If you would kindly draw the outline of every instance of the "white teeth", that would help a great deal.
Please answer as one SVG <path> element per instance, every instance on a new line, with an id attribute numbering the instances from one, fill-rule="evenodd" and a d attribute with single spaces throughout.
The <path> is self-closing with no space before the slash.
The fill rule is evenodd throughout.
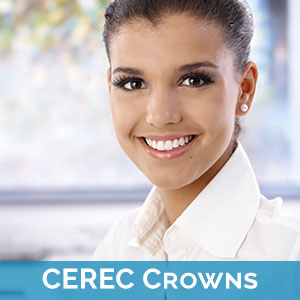
<path id="1" fill-rule="evenodd" d="M 150 139 L 146 139 L 146 140 L 148 144 L 148 145 L 152 147 L 152 141 Z"/>
<path id="2" fill-rule="evenodd" d="M 179 146 L 179 142 L 176 138 L 173 142 L 173 148 L 178 148 Z"/>
<path id="3" fill-rule="evenodd" d="M 182 137 L 179 139 L 174 139 L 173 141 L 169 140 L 165 141 L 157 141 L 146 138 L 146 143 L 151 147 L 160 151 L 169 151 L 176 148 L 184 146 L 190 142 L 193 138 L 193 136 L 185 136 L 187 137 Z"/>
<path id="4" fill-rule="evenodd" d="M 165 149 L 164 142 L 162 141 L 158 141 L 157 146 L 157 150 L 162 151 L 166 150 Z"/>
<path id="5" fill-rule="evenodd" d="M 182 146 L 185 144 L 185 140 L 182 136 L 179 140 L 179 145 Z"/>
<path id="6" fill-rule="evenodd" d="M 168 140 L 169 141 L 166 141 L 165 145 L 164 149 L 165 147 L 165 150 L 169 151 L 173 149 L 173 145 L 172 141 Z"/>

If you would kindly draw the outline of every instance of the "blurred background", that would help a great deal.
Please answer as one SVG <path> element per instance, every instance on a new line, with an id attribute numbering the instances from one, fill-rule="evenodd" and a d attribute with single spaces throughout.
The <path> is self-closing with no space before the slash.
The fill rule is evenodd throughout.
<path id="1" fill-rule="evenodd" d="M 151 186 L 147 179 L 137 170 L 121 150 L 114 135 L 110 115 L 105 73 L 108 67 L 102 40 L 103 12 L 109 0 L 0 0 L 0 224 L 0 260 L 79 260 L 89 259 L 104 234 L 114 221 L 142 203 Z M 243 124 L 245 130 L 241 138 L 251 160 L 263 192 L 268 197 L 283 196 L 285 213 L 300 218 L 300 87 L 298 81 L 300 77 L 300 0 L 249 0 L 255 16 L 256 31 L 252 46 L 252 58 L 258 65 L 260 74 L 256 99 L 252 110 Z"/>

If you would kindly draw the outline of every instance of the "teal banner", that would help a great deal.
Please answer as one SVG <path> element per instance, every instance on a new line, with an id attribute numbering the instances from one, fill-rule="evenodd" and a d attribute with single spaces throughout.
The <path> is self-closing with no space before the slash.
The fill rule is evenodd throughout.
<path id="1" fill-rule="evenodd" d="M 156 299 L 214 299 L 245 300 L 249 299 L 262 300 L 300 300 L 300 262 L 0 262 L 0 300 L 44 300 L 53 299 L 57 300 L 82 299 L 135 299 L 139 300 Z"/>

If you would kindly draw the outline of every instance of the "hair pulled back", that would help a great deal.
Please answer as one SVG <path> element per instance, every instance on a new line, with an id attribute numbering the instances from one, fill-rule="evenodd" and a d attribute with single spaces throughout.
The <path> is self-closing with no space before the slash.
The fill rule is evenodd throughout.
<path id="1" fill-rule="evenodd" d="M 179 13 L 186 13 L 218 24 L 223 31 L 224 37 L 224 41 L 226 45 L 232 52 L 234 56 L 234 66 L 236 71 L 240 73 L 244 70 L 245 66 L 248 61 L 250 53 L 250 46 L 253 35 L 254 28 L 253 23 L 253 16 L 250 8 L 246 0 L 115 0 L 110 3 L 105 12 L 105 20 L 103 36 L 107 56 L 110 63 L 110 44 L 112 36 L 117 33 L 119 28 L 124 24 L 138 18 L 143 18 L 151 22 L 153 26 L 157 26 L 163 19 L 166 14 Z M 234 135 L 235 141 L 241 130 L 238 117 L 236 117 Z"/>
<path id="2" fill-rule="evenodd" d="M 242 72 L 249 58 L 251 41 L 253 36 L 253 16 L 250 8 L 248 4 L 245 0 L 115 0 L 110 3 L 105 12 L 105 21 L 103 35 L 104 42 L 107 56 L 110 62 L 110 43 L 112 35 L 117 32 L 121 25 L 136 18 L 144 18 L 151 22 L 154 26 L 158 25 L 163 18 L 165 14 L 172 13 L 187 13 L 200 18 L 219 24 L 223 30 L 224 38 L 228 48 L 236 55 L 234 61 L 236 70 Z"/>

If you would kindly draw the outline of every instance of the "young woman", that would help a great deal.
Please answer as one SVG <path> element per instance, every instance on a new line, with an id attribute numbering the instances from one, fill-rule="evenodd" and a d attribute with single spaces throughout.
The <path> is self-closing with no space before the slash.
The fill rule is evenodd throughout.
<path id="1" fill-rule="evenodd" d="M 154 185 L 143 206 L 113 226 L 93 255 L 96 260 L 300 260 L 300 227 L 280 214 L 281 199 L 269 200 L 262 196 L 245 151 L 237 139 L 240 130 L 239 119 L 249 112 L 254 97 L 258 74 L 255 62 L 248 61 L 253 30 L 252 14 L 246 2 L 241 0 L 116 0 L 108 6 L 105 15 L 104 41 L 110 65 L 107 74 L 112 115 L 118 141 L 127 155 Z"/>

